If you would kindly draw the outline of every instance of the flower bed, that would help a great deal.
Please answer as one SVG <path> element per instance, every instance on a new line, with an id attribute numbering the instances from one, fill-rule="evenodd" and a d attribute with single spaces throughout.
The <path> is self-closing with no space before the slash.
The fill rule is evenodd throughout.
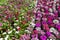
<path id="1" fill-rule="evenodd" d="M 59 0 L 47 0 L 49 1 L 45 0 L 44 1 L 42 0 L 6 0 L 8 1 L 1 0 L 0 3 L 0 40 L 49 40 L 47 39 L 55 40 L 53 39 L 58 40 L 60 40 L 60 5 L 59 2 L 60 4 Z"/>

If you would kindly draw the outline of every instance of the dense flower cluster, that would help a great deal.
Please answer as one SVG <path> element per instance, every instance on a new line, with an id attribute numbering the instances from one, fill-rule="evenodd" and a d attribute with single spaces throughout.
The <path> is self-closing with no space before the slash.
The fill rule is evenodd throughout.
<path id="1" fill-rule="evenodd" d="M 37 39 L 42 40 L 50 40 L 48 39 L 55 40 L 60 40 L 60 18 L 59 20 L 60 16 L 60 6 L 59 2 L 60 4 L 59 0 L 39 0 L 37 1 L 36 10 L 34 11 L 35 17 L 35 29 L 34 30 L 38 32 L 38 34 L 37 32 L 38 36 L 36 40 L 39 40 Z M 38 37 L 39 37 L 39 38 L 38 39 Z"/>
<path id="2" fill-rule="evenodd" d="M 0 6 L 0 40 L 60 40 L 60 4 L 59 0 L 8 0 L 5 4 L 3 3 L 4 4 Z"/>

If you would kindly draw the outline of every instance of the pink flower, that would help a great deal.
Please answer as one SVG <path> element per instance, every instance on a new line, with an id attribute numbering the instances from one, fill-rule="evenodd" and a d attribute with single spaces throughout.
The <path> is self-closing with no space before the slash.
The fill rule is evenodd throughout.
<path id="1" fill-rule="evenodd" d="M 23 34 L 25 35 L 21 35 L 20 40 L 29 40 L 30 38 L 31 37 L 27 34 Z"/>
<path id="2" fill-rule="evenodd" d="M 36 34 L 39 32 L 36 30 L 32 31 Z"/>
<path id="3" fill-rule="evenodd" d="M 0 26 L 2 26 L 2 23 L 0 23 Z"/>
<path id="4" fill-rule="evenodd" d="M 43 24 L 44 29 L 47 31 L 49 31 L 49 27 L 48 24 Z"/>
<path id="5" fill-rule="evenodd" d="M 20 26 L 17 26 L 17 30 L 20 31 L 21 30 Z"/>
<path id="6" fill-rule="evenodd" d="M 40 30 L 40 33 L 43 35 L 46 33 L 42 30 Z"/>

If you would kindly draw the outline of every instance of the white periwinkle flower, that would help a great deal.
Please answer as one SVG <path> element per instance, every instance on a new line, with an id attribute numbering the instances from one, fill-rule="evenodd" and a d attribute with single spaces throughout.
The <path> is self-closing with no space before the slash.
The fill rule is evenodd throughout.
<path id="1" fill-rule="evenodd" d="M 17 30 L 15 28 L 12 30 Z"/>
<path id="2" fill-rule="evenodd" d="M 19 33 L 19 31 L 14 32 L 17 33 Z"/>
<path id="3" fill-rule="evenodd" d="M 16 20 L 17 23 L 19 20 Z"/>
<path id="4" fill-rule="evenodd" d="M 3 35 L 7 33 L 5 32 L 4 32 Z"/>
<path id="5" fill-rule="evenodd" d="M 32 32 L 28 30 L 24 30 L 26 31 L 25 32 L 30 33 Z"/>
<path id="6" fill-rule="evenodd" d="M 14 23 L 14 25 L 17 25 L 17 23 Z"/>
<path id="7" fill-rule="evenodd" d="M 32 22 L 30 23 L 34 28 L 35 24 L 35 23 Z"/>
<path id="8" fill-rule="evenodd" d="M 54 12 L 53 11 L 50 7 L 49 10 L 50 12 Z"/>
<path id="9" fill-rule="evenodd" d="M 57 35 L 60 33 L 55 29 L 52 27 L 51 29 L 50 27 L 50 32 L 52 32 Z"/>
<path id="10" fill-rule="evenodd" d="M 12 33 L 12 31 L 9 31 L 8 34 Z"/>
<path id="11" fill-rule="evenodd" d="M 3 40 L 3 38 L 0 38 L 0 40 Z"/>
<path id="12" fill-rule="evenodd" d="M 54 39 L 49 39 L 52 40 Z"/>
<path id="13" fill-rule="evenodd" d="M 6 35 L 5 40 L 8 40 L 9 35 Z"/>
<path id="14" fill-rule="evenodd" d="M 33 22 L 36 20 L 33 18 L 32 21 Z"/>
<path id="15" fill-rule="evenodd" d="M 36 30 L 40 31 L 42 29 L 40 27 L 36 27 Z"/>
<path id="16" fill-rule="evenodd" d="M 17 26 L 17 30 L 18 29 L 21 27 Z"/>
<path id="17" fill-rule="evenodd" d="M 55 29 L 52 27 L 51 29 L 50 27 L 50 32 L 54 32 Z"/>
<path id="18" fill-rule="evenodd" d="M 58 24 L 59 22 L 60 21 L 56 19 L 54 20 L 53 21 L 54 24 Z"/>

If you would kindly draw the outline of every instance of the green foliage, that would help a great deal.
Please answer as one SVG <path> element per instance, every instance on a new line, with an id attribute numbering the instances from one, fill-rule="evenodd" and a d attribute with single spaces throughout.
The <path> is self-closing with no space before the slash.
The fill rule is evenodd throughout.
<path id="1" fill-rule="evenodd" d="M 8 4 L 7 3 L 8 0 L 0 0 L 0 5 Z"/>
<path id="2" fill-rule="evenodd" d="M 0 36 L 1 35 L 0 37 L 3 37 L 1 36 L 6 37 L 6 35 L 10 35 L 9 36 L 8 40 L 12 40 L 12 36 L 14 36 L 18 39 L 19 39 L 21 34 L 22 36 L 25 32 L 25 30 L 29 25 L 30 21 L 29 20 L 26 24 L 22 24 L 21 22 L 22 20 L 26 20 L 25 17 L 22 17 L 26 15 L 29 10 L 33 10 L 31 9 L 35 7 L 33 6 L 35 6 L 33 0 L 32 2 L 29 0 L 23 0 L 25 1 L 21 3 L 21 6 L 18 6 L 20 7 L 19 11 L 17 7 L 16 9 L 15 6 L 18 7 L 17 5 L 20 1 L 8 0 L 0 0 L 0 6 L 4 5 L 2 6 L 4 7 L 8 7 L 6 8 L 1 8 L 0 10 L 0 14 L 4 15 L 2 16 L 4 17 L 0 16 L 1 19 L 0 22 L 2 22 L 3 26 L 0 28 L 5 29 L 9 32 L 10 31 L 12 30 L 12 31 L 10 34 L 7 34 L 3 35 L 3 31 L 1 29 L 0 33 L 1 32 Z M 4 12 L 6 9 L 10 12 L 7 14 L 11 14 L 9 13 L 13 14 L 13 17 L 9 18 L 9 16 L 8 19 L 5 20 L 9 22 L 3 22 L 4 18 L 6 17 L 4 16 L 7 16 Z M 20 26 L 21 30 L 20 29 L 19 33 L 16 33 L 16 29 L 17 26 Z M 18 17 L 18 21 L 16 21 L 15 13 L 18 12 L 19 12 L 19 15 L 16 17 Z M 13 20 L 15 24 L 16 22 L 17 25 L 12 24 L 14 25 L 14 28 L 13 27 L 12 25 L 11 27 L 11 23 Z M 12 2 L 13 4 L 10 3 L 10 1 L 14 1 Z M 13 30 L 14 29 L 15 29 L 14 32 Z M 7 30 L 9 29 L 9 31 Z M 26 5 L 27 4 L 29 5 Z M 3 20 L 2 19 L 3 17 Z M 9 24 L 10 24 L 10 25 L 9 26 Z M 12 20 L 12 21 L 11 21 L 11 20 Z"/>

